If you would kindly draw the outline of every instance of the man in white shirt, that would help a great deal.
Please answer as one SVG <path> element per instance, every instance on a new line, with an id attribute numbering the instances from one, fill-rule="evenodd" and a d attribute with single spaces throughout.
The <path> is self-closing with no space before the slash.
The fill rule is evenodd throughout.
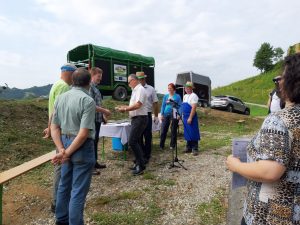
<path id="1" fill-rule="evenodd" d="M 141 136 L 145 129 L 147 125 L 148 120 L 147 115 L 147 110 L 146 106 L 147 102 L 147 97 L 145 89 L 139 82 L 137 77 L 135 74 L 131 74 L 128 78 L 128 84 L 132 89 L 132 93 L 129 106 L 120 105 L 122 106 L 116 106 L 116 110 L 123 112 L 129 112 L 129 116 L 131 119 L 131 131 L 129 137 L 129 145 L 133 151 L 135 156 L 135 165 L 131 168 L 133 171 L 133 175 L 138 175 L 142 174 L 145 169 L 145 163 L 143 155 L 143 151 L 140 142 Z"/>
<path id="2" fill-rule="evenodd" d="M 149 161 L 151 157 L 152 147 L 152 108 L 154 112 L 154 121 L 157 125 L 158 121 L 158 98 L 155 90 L 152 86 L 147 84 L 145 78 L 148 76 L 143 72 L 136 72 L 136 75 L 140 82 L 143 87 L 145 88 L 147 96 L 147 102 L 146 106 L 148 118 L 148 121 L 147 126 L 142 135 L 141 139 L 141 143 L 144 155 L 146 165 Z"/>

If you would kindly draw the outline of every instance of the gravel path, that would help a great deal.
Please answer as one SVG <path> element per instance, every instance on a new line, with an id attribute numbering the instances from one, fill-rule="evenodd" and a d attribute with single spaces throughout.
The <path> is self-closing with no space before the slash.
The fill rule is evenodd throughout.
<path id="1" fill-rule="evenodd" d="M 118 202 L 118 204 L 112 205 L 107 204 L 101 209 L 107 212 L 113 212 L 125 210 L 135 204 L 135 209 L 143 210 L 147 210 L 147 206 L 139 203 L 139 201 L 148 202 L 155 200 L 162 210 L 159 218 L 155 220 L 154 224 L 171 225 L 188 225 L 199 224 L 200 219 L 196 212 L 197 206 L 202 203 L 210 201 L 218 191 L 222 190 L 228 193 L 228 186 L 230 179 L 230 173 L 226 171 L 224 163 L 226 152 L 229 148 L 223 148 L 213 152 L 204 152 L 197 156 L 193 156 L 190 154 L 180 154 L 178 158 L 184 160 L 183 164 L 188 170 L 181 168 L 176 168 L 169 169 L 169 162 L 171 159 L 171 153 L 168 149 L 159 154 L 155 155 L 147 169 L 147 174 L 152 176 L 146 180 L 144 176 L 132 177 L 128 168 L 131 164 L 131 161 L 126 161 L 111 159 L 105 161 L 108 167 L 107 169 L 101 170 L 101 175 L 97 176 L 93 176 L 91 187 L 87 199 L 87 204 L 85 212 L 85 220 L 87 225 L 97 224 L 91 220 L 91 215 L 97 212 L 97 205 L 95 201 L 104 196 L 111 198 L 119 193 L 125 192 L 135 192 L 139 191 L 143 193 L 141 199 Z M 48 210 L 44 210 L 45 215 L 26 224 L 42 225 L 55 224 L 54 216 Z M 173 185 L 163 185 L 167 181 L 173 181 Z M 162 184 L 157 185 L 158 181 L 163 181 Z"/>

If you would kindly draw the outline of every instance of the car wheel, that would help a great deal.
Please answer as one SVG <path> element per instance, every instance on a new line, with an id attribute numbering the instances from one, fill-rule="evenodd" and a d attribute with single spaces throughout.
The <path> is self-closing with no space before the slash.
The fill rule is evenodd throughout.
<path id="1" fill-rule="evenodd" d="M 228 113 L 229 112 L 233 112 L 233 106 L 232 105 L 228 105 L 227 108 Z"/>
<path id="2" fill-rule="evenodd" d="M 246 115 L 250 115 L 250 110 L 248 109 L 246 109 L 244 113 Z"/>

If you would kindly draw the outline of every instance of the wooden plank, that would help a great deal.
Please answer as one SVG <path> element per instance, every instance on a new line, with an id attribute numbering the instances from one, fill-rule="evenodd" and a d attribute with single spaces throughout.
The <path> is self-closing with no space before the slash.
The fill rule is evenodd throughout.
<path id="1" fill-rule="evenodd" d="M 56 152 L 56 150 L 55 150 L 51 152 L 34 159 L 30 161 L 24 163 L 18 166 L 8 170 L 1 173 L 0 174 L 0 184 L 2 184 L 18 176 L 22 175 L 22 174 L 35 168 L 51 160 L 54 156 Z"/>

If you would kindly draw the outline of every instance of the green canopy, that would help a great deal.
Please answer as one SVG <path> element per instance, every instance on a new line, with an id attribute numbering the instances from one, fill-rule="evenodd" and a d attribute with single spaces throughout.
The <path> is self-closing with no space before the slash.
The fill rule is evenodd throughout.
<path id="1" fill-rule="evenodd" d="M 104 59 L 102 58 L 110 59 L 114 59 L 122 61 L 128 61 L 139 64 L 143 64 L 149 66 L 153 66 L 155 65 L 155 61 L 153 57 L 149 57 L 143 56 L 139 54 L 130 53 L 125 51 L 115 50 L 110 48 L 98 46 L 90 44 L 85 44 L 87 45 L 81 45 L 73 49 L 68 52 L 67 58 L 69 62 L 88 62 L 91 58 L 98 59 Z"/>

